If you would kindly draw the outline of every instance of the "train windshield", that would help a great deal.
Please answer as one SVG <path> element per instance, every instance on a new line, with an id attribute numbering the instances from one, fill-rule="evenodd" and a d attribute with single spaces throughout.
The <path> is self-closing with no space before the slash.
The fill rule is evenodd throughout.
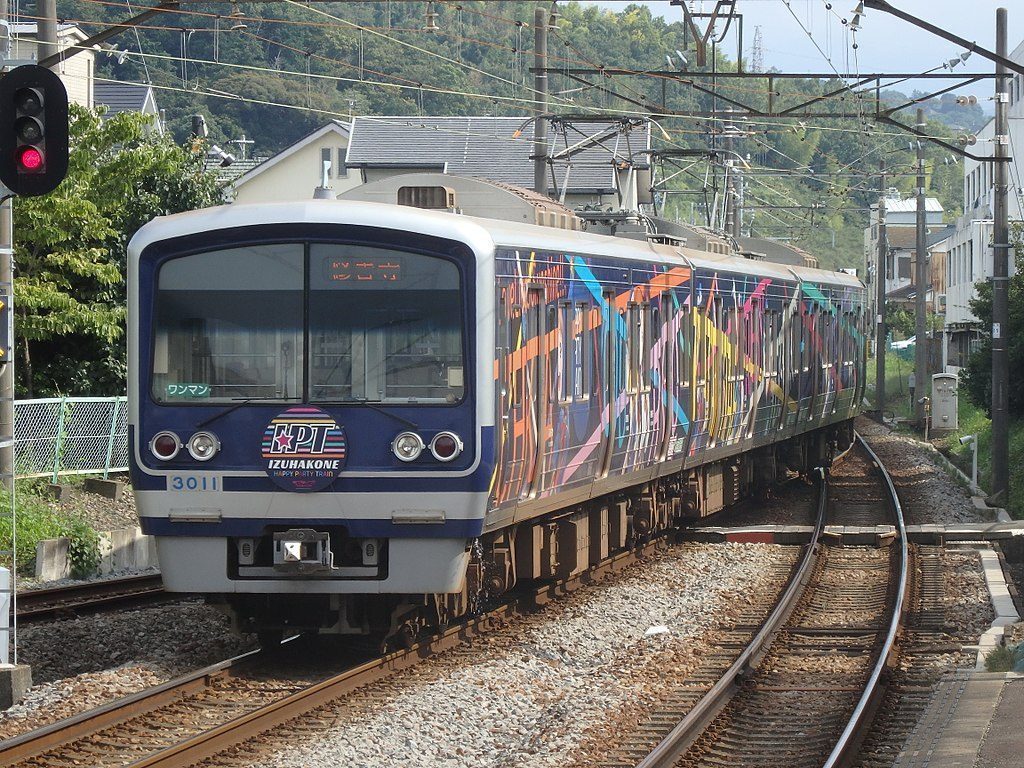
<path id="1" fill-rule="evenodd" d="M 327 403 L 383 402 L 406 403 L 456 403 L 463 399 L 464 381 L 461 276 L 455 263 L 426 255 L 356 245 L 287 243 L 244 247 L 200 253 L 169 260 L 160 268 L 155 308 L 152 396 L 159 402 L 231 401 L 241 399 Z"/>

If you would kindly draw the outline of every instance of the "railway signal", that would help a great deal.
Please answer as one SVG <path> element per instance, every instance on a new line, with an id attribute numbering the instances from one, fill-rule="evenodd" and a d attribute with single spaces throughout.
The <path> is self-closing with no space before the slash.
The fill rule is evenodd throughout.
<path id="1" fill-rule="evenodd" d="M 23 196 L 36 196 L 46 194 L 55 189 L 66 176 L 68 165 L 68 101 L 66 89 L 58 76 L 49 69 L 36 65 L 24 65 L 0 77 L 0 180 L 12 193 Z"/>

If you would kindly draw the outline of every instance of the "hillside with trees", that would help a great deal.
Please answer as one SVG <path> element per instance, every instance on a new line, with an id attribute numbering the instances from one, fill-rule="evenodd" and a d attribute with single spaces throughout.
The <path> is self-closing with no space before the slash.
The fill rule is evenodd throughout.
<path id="1" fill-rule="evenodd" d="M 229 17 L 229 6 L 196 4 L 161 16 L 116 40 L 128 57 L 98 56 L 99 76 L 154 85 L 168 125 L 179 142 L 187 138 L 192 113 L 205 113 L 213 140 L 223 147 L 243 135 L 255 141 L 254 153 L 268 157 L 331 119 L 347 119 L 351 115 L 531 114 L 534 2 L 434 2 L 434 32 L 428 32 L 427 2 L 284 3 L 239 4 L 240 18 Z M 911 168 L 914 149 L 904 132 L 871 120 L 873 92 L 826 101 L 822 106 L 850 114 L 842 119 L 745 120 L 736 124 L 743 135 L 734 147 L 752 166 L 745 174 L 748 204 L 761 206 L 753 215 L 753 234 L 785 238 L 816 253 L 827 266 L 855 266 L 860 262 L 867 207 L 878 197 L 878 160 L 895 172 L 887 185 L 910 193 L 915 181 L 904 173 Z M 626 68 L 641 73 L 675 67 L 696 70 L 681 22 L 670 23 L 639 4 L 616 13 L 571 2 L 558 4 L 561 14 L 549 43 L 550 67 Z M 680 80 L 655 77 L 550 77 L 552 112 L 644 113 L 643 105 L 665 104 L 654 139 L 658 147 L 706 148 L 722 134 L 724 121 L 671 116 L 673 111 L 712 111 L 716 98 Z M 927 187 L 953 217 L 960 206 L 962 172 L 947 153 L 929 144 Z M 926 103 L 931 134 L 952 138 L 960 130 L 984 120 L 979 106 L 959 107 L 950 94 Z M 840 81 L 776 80 L 775 104 L 795 104 L 837 89 Z M 68 21 L 123 20 L 123 8 L 88 0 L 64 0 L 58 7 Z M 766 81 L 718 80 L 719 95 L 752 104 L 767 105 Z M 666 205 L 668 215 L 700 221 L 699 196 L 673 196 Z M 696 191 L 704 185 L 703 167 L 673 182 Z M 736 65 L 719 50 L 718 71 L 734 70 Z M 892 90 L 885 97 L 893 104 L 904 95 Z M 689 62 L 683 68 L 676 51 L 686 51 Z M 88 33 L 99 27 L 82 23 Z"/>

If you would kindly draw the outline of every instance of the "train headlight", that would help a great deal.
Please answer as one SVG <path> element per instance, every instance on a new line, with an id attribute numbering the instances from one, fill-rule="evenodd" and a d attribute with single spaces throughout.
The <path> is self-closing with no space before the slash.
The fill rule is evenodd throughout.
<path id="1" fill-rule="evenodd" d="M 202 431 L 192 435 L 188 442 L 187 447 L 188 451 L 192 458 L 198 461 L 207 461 L 213 458 L 216 453 L 220 450 L 221 445 L 219 440 L 213 433 Z"/>
<path id="2" fill-rule="evenodd" d="M 416 460 L 422 453 L 425 447 L 424 442 L 420 436 L 413 432 L 403 432 L 394 439 L 391 445 L 392 451 L 399 460 L 405 462 L 410 462 Z"/>
<path id="3" fill-rule="evenodd" d="M 448 462 L 453 460 L 460 455 L 464 447 L 461 438 L 453 432 L 440 432 L 432 440 L 430 444 L 430 450 L 435 459 L 442 462 Z"/>
<path id="4" fill-rule="evenodd" d="M 174 458 L 179 453 L 182 444 L 178 436 L 174 433 L 170 431 L 162 431 L 154 435 L 149 445 L 150 449 L 154 456 L 163 461 L 168 461 Z"/>

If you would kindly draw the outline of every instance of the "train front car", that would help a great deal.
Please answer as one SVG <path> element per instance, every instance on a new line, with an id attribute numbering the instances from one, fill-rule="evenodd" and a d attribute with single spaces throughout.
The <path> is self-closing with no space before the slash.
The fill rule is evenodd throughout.
<path id="1" fill-rule="evenodd" d="M 223 596 L 242 630 L 273 634 L 288 629 L 349 633 L 388 632 L 432 602 L 439 620 L 463 610 L 470 542 L 481 533 L 493 463 L 493 382 L 489 366 L 493 348 L 492 312 L 479 304 L 493 295 L 493 246 L 480 226 L 412 209 L 401 210 L 363 203 L 310 202 L 291 204 L 223 207 L 158 219 L 141 229 L 129 247 L 129 357 L 132 472 L 143 532 L 154 535 L 167 589 Z"/>

